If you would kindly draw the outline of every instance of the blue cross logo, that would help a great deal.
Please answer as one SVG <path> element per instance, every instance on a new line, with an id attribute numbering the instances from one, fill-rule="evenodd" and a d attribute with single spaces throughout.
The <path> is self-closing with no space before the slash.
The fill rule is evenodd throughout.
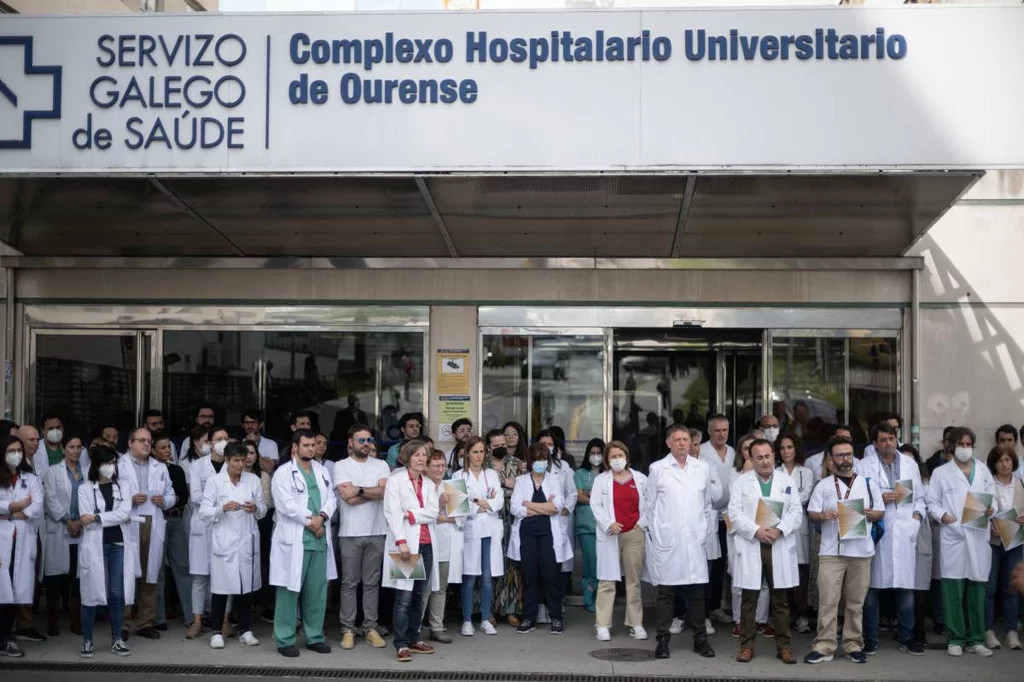
<path id="1" fill-rule="evenodd" d="M 33 121 L 37 119 L 61 119 L 61 100 L 62 66 L 38 66 L 33 61 L 33 36 L 0 36 L 0 46 L 22 46 L 24 50 L 23 65 L 23 73 L 28 76 L 50 76 L 52 80 L 52 103 L 48 109 L 22 109 L 22 130 L 19 138 L 0 138 L 0 149 L 31 149 Z M 0 111 L 10 105 L 19 111 L 19 96 L 11 87 L 0 78 Z"/>

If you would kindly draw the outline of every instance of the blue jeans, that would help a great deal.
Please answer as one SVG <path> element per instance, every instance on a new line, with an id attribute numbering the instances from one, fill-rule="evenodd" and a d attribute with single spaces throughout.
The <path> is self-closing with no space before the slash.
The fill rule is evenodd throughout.
<path id="1" fill-rule="evenodd" d="M 419 551 L 425 570 L 425 581 L 415 581 L 411 591 L 396 589 L 393 610 L 394 644 L 396 651 L 404 648 L 408 648 L 410 644 L 421 641 L 420 631 L 422 623 L 424 598 L 424 585 L 430 583 L 432 567 L 432 545 L 421 545 Z"/>
<path id="2" fill-rule="evenodd" d="M 480 599 L 481 609 L 481 621 L 490 620 L 493 597 L 493 586 L 491 572 L 490 552 L 491 538 L 481 538 L 480 550 L 481 566 L 481 576 L 463 574 L 461 588 L 461 605 L 463 622 L 471 621 L 473 602 L 473 593 L 477 578 L 481 579 Z"/>
<path id="3" fill-rule="evenodd" d="M 123 624 L 124 594 L 123 564 L 124 554 L 124 546 L 120 544 L 103 544 L 103 550 L 106 585 L 107 608 L 110 619 L 112 642 L 120 638 Z M 82 604 L 81 611 L 83 642 L 93 642 L 93 628 L 95 620 L 97 607 Z"/>
<path id="4" fill-rule="evenodd" d="M 895 589 L 891 590 L 895 602 L 897 613 L 897 634 L 900 642 L 907 642 L 913 640 L 914 618 L 914 591 L 909 589 Z M 863 608 L 863 633 L 865 644 L 878 645 L 879 641 L 879 608 L 880 594 L 883 590 L 872 588 L 868 592 Z"/>
<path id="5" fill-rule="evenodd" d="M 1013 630 L 1018 622 L 1020 614 L 1019 607 L 1019 596 L 1014 590 L 1009 581 L 1010 575 L 1014 569 L 1024 558 L 1024 546 L 1019 546 L 1007 552 L 1000 543 L 991 545 L 992 553 L 992 560 L 989 578 L 986 590 L 985 609 L 985 624 L 986 630 L 991 630 L 994 622 L 995 598 L 1002 582 L 1001 602 L 1003 621 L 1006 626 L 1007 630 Z"/>

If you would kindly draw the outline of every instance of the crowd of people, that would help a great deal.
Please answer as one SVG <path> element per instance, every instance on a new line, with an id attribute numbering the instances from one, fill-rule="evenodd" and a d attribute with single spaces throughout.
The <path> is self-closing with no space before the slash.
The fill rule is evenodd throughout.
<path id="1" fill-rule="evenodd" d="M 448 597 L 456 598 L 459 636 L 497 635 L 502 621 L 524 635 L 545 624 L 553 636 L 565 632 L 564 605 L 577 559 L 581 562 L 580 592 L 599 642 L 613 639 L 615 598 L 621 582 L 625 593 L 624 634 L 646 641 L 641 582 L 655 587 L 655 658 L 670 658 L 672 636 L 691 628 L 693 652 L 705 658 L 716 655 L 707 637 L 724 624 L 738 640 L 737 662 L 752 661 L 758 638 L 772 641 L 783 664 L 797 663 L 791 632 L 815 633 L 805 663 L 830 662 L 838 652 L 858 664 L 877 652 L 888 629 L 901 652 L 924 655 L 927 617 L 934 635 L 945 635 L 948 655 L 991 656 L 994 648 L 1021 649 L 1019 593 L 1024 585 L 1020 524 L 1024 524 L 1024 474 L 1016 452 L 1021 431 L 1000 426 L 996 445 L 984 458 L 974 451 L 975 435 L 968 427 L 948 427 L 940 450 L 926 461 L 900 437 L 901 420 L 894 414 L 876 423 L 862 452 L 848 427 L 835 426 L 818 454 L 806 458 L 801 439 L 768 413 L 731 448 L 728 419 L 712 414 L 704 434 L 679 423 L 666 428 L 665 455 L 642 470 L 632 467 L 628 445 L 591 439 L 577 465 L 559 428 L 541 430 L 531 441 L 516 421 L 478 436 L 467 418 L 451 425 L 457 444 L 445 453 L 426 437 L 422 414 L 408 413 L 399 420 L 403 440 L 381 453 L 371 425 L 351 424 L 343 458 L 325 459 L 329 444 L 306 412 L 292 415 L 290 440 L 280 445 L 264 436 L 261 412 L 246 409 L 237 432 L 215 423 L 215 409 L 202 405 L 187 436 L 178 442 L 165 431 L 161 412 L 149 410 L 141 426 L 125 436 L 107 427 L 89 441 L 65 430 L 61 416 L 48 414 L 39 427 L 4 423 L 0 435 L 0 655 L 21 657 L 20 641 L 40 642 L 59 634 L 65 610 L 85 658 L 94 657 L 96 620 L 110 622 L 110 652 L 127 657 L 130 636 L 159 640 L 169 614 L 187 625 L 187 639 L 209 636 L 209 648 L 224 649 L 228 638 L 255 647 L 254 616 L 273 624 L 273 641 L 280 655 L 297 658 L 299 638 L 312 653 L 331 653 L 323 628 L 328 609 L 338 609 L 342 650 L 354 649 L 358 637 L 373 648 L 386 648 L 388 635 L 400 663 L 453 641 L 446 626 Z M 41 586 L 45 590 L 46 636 L 35 629 L 34 616 Z"/>

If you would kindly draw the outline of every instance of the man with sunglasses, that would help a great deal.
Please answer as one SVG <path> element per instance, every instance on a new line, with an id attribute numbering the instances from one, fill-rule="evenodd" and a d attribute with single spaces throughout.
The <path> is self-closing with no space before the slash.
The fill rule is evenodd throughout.
<path id="1" fill-rule="evenodd" d="M 361 580 L 363 587 L 364 636 L 367 642 L 378 649 L 387 646 L 378 631 L 378 607 L 386 529 L 383 512 L 384 489 L 391 472 L 386 462 L 370 456 L 375 441 L 368 426 L 357 424 L 349 428 L 348 457 L 335 463 L 333 481 L 339 496 L 340 520 L 338 532 L 342 571 L 340 619 L 343 633 L 340 645 L 343 650 L 354 649 L 355 625 L 357 610 L 357 588 Z"/>

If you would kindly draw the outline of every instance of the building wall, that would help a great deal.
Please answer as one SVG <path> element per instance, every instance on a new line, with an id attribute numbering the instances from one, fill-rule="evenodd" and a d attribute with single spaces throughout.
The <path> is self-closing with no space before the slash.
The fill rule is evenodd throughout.
<path id="1" fill-rule="evenodd" d="M 1 0 L 0 4 L 5 5 L 17 13 L 34 14 L 106 14 L 138 12 L 147 0 Z M 218 11 L 220 0 L 157 0 L 153 5 L 159 11 L 178 13 L 197 10 Z"/>

